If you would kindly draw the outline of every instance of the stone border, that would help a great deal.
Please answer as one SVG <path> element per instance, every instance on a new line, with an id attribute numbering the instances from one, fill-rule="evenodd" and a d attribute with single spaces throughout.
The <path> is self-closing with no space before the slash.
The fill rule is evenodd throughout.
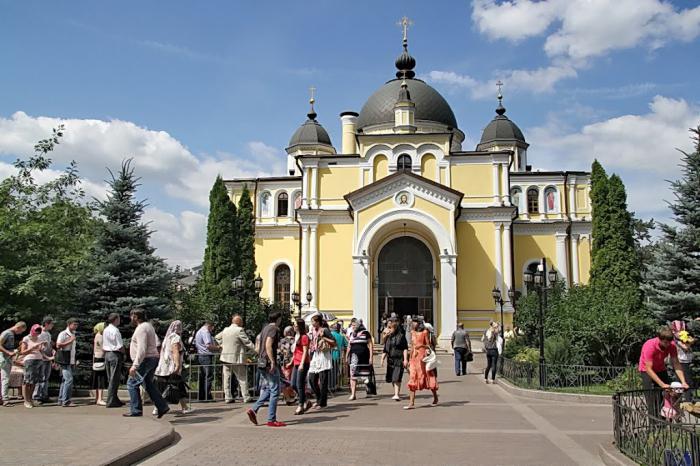
<path id="1" fill-rule="evenodd" d="M 629 458 L 617 449 L 613 443 L 601 443 L 598 448 L 598 454 L 605 465 L 610 466 L 635 466 L 639 464 Z"/>
<path id="2" fill-rule="evenodd" d="M 590 404 L 612 404 L 612 396 L 554 392 L 520 388 L 514 385 L 502 377 L 497 380 L 500 386 L 513 395 L 529 398 L 553 401 L 574 402 Z"/>
<path id="3" fill-rule="evenodd" d="M 160 428 L 157 433 L 148 437 L 141 443 L 132 447 L 123 454 L 104 463 L 102 466 L 126 466 L 134 464 L 149 457 L 172 444 L 176 440 L 177 436 L 173 427 L 168 422 L 161 422 L 154 420 L 144 420 L 147 422 L 155 422 L 159 424 Z"/>

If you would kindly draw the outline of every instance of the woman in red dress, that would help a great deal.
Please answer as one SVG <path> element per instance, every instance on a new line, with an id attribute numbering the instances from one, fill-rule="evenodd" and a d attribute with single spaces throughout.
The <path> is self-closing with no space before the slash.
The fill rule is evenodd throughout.
<path id="1" fill-rule="evenodd" d="M 423 360 L 429 347 L 432 351 L 430 333 L 425 327 L 422 320 L 414 320 L 411 336 L 411 344 L 409 368 L 410 376 L 408 384 L 409 393 L 409 404 L 403 409 L 413 409 L 415 404 L 416 391 L 428 389 L 432 391 L 433 397 L 432 407 L 438 405 L 438 384 L 435 370 L 427 371 Z"/>

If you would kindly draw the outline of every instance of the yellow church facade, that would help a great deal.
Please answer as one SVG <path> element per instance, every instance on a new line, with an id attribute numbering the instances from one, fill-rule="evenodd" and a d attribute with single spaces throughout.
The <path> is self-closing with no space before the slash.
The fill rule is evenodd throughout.
<path id="1" fill-rule="evenodd" d="M 493 302 L 492 289 L 497 286 L 506 300 L 510 289 L 524 291 L 523 272 L 534 268 L 544 256 L 567 285 L 586 284 L 589 278 L 591 237 L 590 176 L 587 172 L 533 170 L 527 161 L 529 146 L 519 128 L 505 114 L 500 95 L 495 117 L 486 127 L 474 151 L 462 147 L 465 138 L 447 101 L 434 89 L 414 75 L 415 60 L 408 53 L 405 39 L 404 50 L 396 61 L 397 76 L 380 87 L 366 102 L 360 112 L 343 112 L 340 117 L 342 139 L 338 151 L 313 111 L 292 137 L 288 149 L 287 175 L 276 177 L 226 181 L 232 200 L 236 203 L 245 184 L 250 190 L 256 213 L 255 259 L 264 285 L 260 296 L 288 306 L 293 292 L 300 293 L 303 313 L 317 310 L 334 313 L 339 319 L 361 318 L 376 337 L 383 314 L 422 315 L 434 325 L 442 345 L 447 346 L 458 321 L 476 335 L 485 329 L 490 320 L 500 321 L 500 308 Z M 512 325 L 513 305 L 505 303 L 505 326 Z"/>

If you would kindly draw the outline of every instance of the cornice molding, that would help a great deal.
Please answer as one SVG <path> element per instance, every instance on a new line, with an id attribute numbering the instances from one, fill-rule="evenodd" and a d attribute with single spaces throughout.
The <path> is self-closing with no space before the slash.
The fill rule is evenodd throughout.
<path id="1" fill-rule="evenodd" d="M 516 207 L 508 207 L 490 206 L 492 207 L 472 208 L 463 208 L 461 213 L 457 221 L 460 222 L 499 222 L 510 223 L 515 217 Z"/>
<path id="2" fill-rule="evenodd" d="M 380 182 L 374 187 L 370 187 L 365 192 L 347 199 L 354 211 L 359 211 L 371 205 L 388 198 L 401 191 L 406 190 L 414 195 L 439 205 L 447 209 L 456 208 L 461 198 L 460 195 L 446 189 L 444 190 L 439 187 L 415 177 L 400 177 L 386 184 Z"/>
<path id="3" fill-rule="evenodd" d="M 518 236 L 539 235 L 566 235 L 568 230 L 569 225 L 569 221 L 539 222 L 519 222 L 517 221 L 513 223 L 513 234 Z"/>

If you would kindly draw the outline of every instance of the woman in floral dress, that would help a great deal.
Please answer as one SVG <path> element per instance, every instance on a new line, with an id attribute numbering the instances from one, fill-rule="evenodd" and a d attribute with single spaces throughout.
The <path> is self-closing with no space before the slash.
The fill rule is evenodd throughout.
<path id="1" fill-rule="evenodd" d="M 432 407 L 438 405 L 438 397 L 437 392 L 439 388 L 435 370 L 427 371 L 426 366 L 423 360 L 428 349 L 433 350 L 431 346 L 431 337 L 429 332 L 425 327 L 422 320 L 415 320 L 412 322 L 411 343 L 409 367 L 410 376 L 408 384 L 409 394 L 409 404 L 403 409 L 414 409 L 415 405 L 415 401 L 416 391 L 430 389 L 433 395 Z"/>

